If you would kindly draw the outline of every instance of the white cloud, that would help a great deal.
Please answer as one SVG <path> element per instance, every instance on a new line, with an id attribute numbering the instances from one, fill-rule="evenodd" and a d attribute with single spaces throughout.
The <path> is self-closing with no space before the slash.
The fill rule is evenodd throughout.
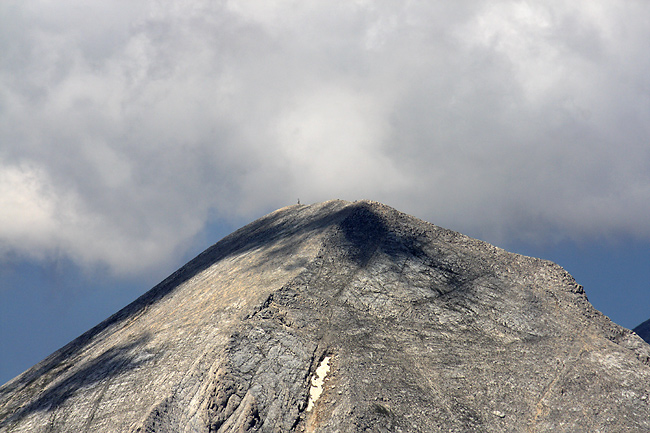
<path id="1" fill-rule="evenodd" d="M 0 260 L 4 254 L 15 253 L 31 258 L 44 259 L 63 253 L 82 265 L 93 266 L 101 263 L 120 273 L 139 272 L 165 262 L 183 240 L 195 234 L 203 221 L 193 216 L 182 221 L 186 224 L 179 228 L 173 227 L 170 222 L 152 220 L 156 223 L 146 230 L 133 230 L 144 223 L 131 214 L 132 209 L 126 209 L 127 213 L 121 219 L 119 208 L 110 213 L 102 214 L 87 208 L 81 197 L 68 191 L 57 189 L 45 171 L 29 164 L 10 165 L 0 164 L 0 228 Z"/>
<path id="2" fill-rule="evenodd" d="M 53 222 L 56 206 L 53 195 L 47 190 L 42 174 L 36 169 L 24 166 L 0 166 L 0 208 L 4 210 L 0 214 L 0 229 L 2 233 L 1 238 L 6 242 L 3 248 L 24 248 L 31 250 L 38 246 L 39 239 L 51 237 L 57 225 Z"/>
<path id="3" fill-rule="evenodd" d="M 396 192 L 409 185 L 405 180 L 407 174 L 400 173 L 383 148 L 389 126 L 385 120 L 383 101 L 376 101 L 370 95 L 353 93 L 342 88 L 325 86 L 302 95 L 302 100 L 295 101 L 288 112 L 281 113 L 277 121 L 278 149 L 294 179 L 295 184 L 307 181 L 307 192 L 320 196 Z"/>
<path id="4" fill-rule="evenodd" d="M 0 40 L 7 49 L 0 58 L 0 200 L 3 204 L 0 245 L 28 255 L 63 253 L 84 264 L 106 264 L 117 272 L 136 272 L 172 258 L 214 217 L 244 220 L 300 199 L 305 202 L 336 198 L 375 198 L 440 224 L 497 241 L 519 239 L 535 240 L 619 235 L 650 236 L 650 160 L 650 61 L 644 52 L 650 32 L 644 21 L 650 11 L 646 2 L 617 3 L 610 0 L 544 3 L 523 1 L 474 2 L 265 1 L 261 2 L 154 0 L 148 2 L 50 1 L 5 1 L 0 8 Z"/>

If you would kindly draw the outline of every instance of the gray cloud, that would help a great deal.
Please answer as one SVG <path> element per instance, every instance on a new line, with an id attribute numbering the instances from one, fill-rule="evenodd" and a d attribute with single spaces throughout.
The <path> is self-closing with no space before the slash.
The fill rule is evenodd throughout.
<path id="1" fill-rule="evenodd" d="M 440 224 L 495 241 L 539 241 L 625 235 L 649 238 L 650 190 L 650 62 L 644 49 L 650 34 L 645 22 L 650 6 L 642 2 L 474 2 L 191 1 L 110 2 L 65 0 L 54 2 L 5 2 L 1 7 L 0 118 L 0 252 L 15 252 L 37 258 L 60 252 L 85 265 L 104 264 L 119 273 L 141 272 L 175 257 L 213 219 L 247 219 L 301 198 L 304 203 L 337 197 L 377 199 Z"/>

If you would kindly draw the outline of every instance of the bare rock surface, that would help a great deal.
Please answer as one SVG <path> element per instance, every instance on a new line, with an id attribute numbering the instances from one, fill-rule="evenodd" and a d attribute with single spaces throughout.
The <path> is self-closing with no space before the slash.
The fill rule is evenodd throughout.
<path id="1" fill-rule="evenodd" d="M 0 388 L 0 432 L 611 432 L 650 432 L 650 346 L 630 330 L 620 327 L 592 307 L 583 290 L 560 265 L 515 254 L 433 225 L 374 202 L 331 201 L 309 206 L 298 205 L 280 209 L 227 236 L 130 305 Z"/>

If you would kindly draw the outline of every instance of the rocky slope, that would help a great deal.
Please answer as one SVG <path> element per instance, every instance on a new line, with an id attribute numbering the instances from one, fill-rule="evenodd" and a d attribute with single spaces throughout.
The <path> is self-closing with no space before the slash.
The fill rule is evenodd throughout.
<path id="1" fill-rule="evenodd" d="M 274 212 L 224 238 L 132 304 L 21 375 L 0 388 L 0 432 L 365 432 L 650 432 L 650 347 L 632 332 L 613 323 L 590 305 L 581 287 L 562 268 L 550 262 L 509 253 L 485 243 L 413 218 L 378 203 L 333 201 L 309 206 L 293 206 Z"/>

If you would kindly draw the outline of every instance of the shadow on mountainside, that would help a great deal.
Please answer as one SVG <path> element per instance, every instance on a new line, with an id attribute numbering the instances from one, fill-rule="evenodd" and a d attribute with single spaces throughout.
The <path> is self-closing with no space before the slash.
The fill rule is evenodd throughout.
<path id="1" fill-rule="evenodd" d="M 8 396 L 26 386 L 47 372 L 56 368 L 66 360 L 72 358 L 99 334 L 108 328 L 119 324 L 139 314 L 174 291 L 177 287 L 217 262 L 232 256 L 256 249 L 268 244 L 276 242 L 279 238 L 297 234 L 307 235 L 311 231 L 335 222 L 345 211 L 341 204 L 335 202 L 330 207 L 335 209 L 324 210 L 303 224 L 296 224 L 295 220 L 300 218 L 300 211 L 309 207 L 305 206 L 294 206 L 287 209 L 267 215 L 235 231 L 204 251 L 133 302 L 49 356 L 22 374 L 0 387 L 0 406 Z M 290 250 L 285 247 L 280 253 L 291 254 Z"/>
<path id="2" fill-rule="evenodd" d="M 347 258 L 363 267 L 379 246 L 389 235 L 394 237 L 384 251 L 392 257 L 409 253 L 419 254 L 414 237 L 402 235 L 389 228 L 385 219 L 374 207 L 384 205 L 362 202 L 331 201 L 321 205 L 303 206 L 293 206 L 274 212 L 255 221 L 234 232 L 207 249 L 136 300 L 104 321 L 0 388 L 0 403 L 48 372 L 73 357 L 100 333 L 139 314 L 174 291 L 177 287 L 214 264 L 229 257 L 274 244 L 278 247 L 270 250 L 269 254 L 288 257 L 299 248 L 303 241 L 314 233 L 335 225 L 339 227 L 344 237 L 345 249 Z M 122 349 L 116 348 L 116 353 L 124 353 Z"/>
<path id="3" fill-rule="evenodd" d="M 62 405 L 80 389 L 87 388 L 101 383 L 106 387 L 110 385 L 111 379 L 136 368 L 154 359 L 156 355 L 143 356 L 138 349 L 147 343 L 150 339 L 149 335 L 144 335 L 135 341 L 130 343 L 116 346 L 106 350 L 100 355 L 78 366 L 57 356 L 58 364 L 53 366 L 54 360 L 36 371 L 44 376 L 49 372 L 43 367 L 50 367 L 53 371 L 50 376 L 45 378 L 46 384 L 39 383 L 43 378 L 32 375 L 33 381 L 26 386 L 37 396 L 25 406 L 19 408 L 15 407 L 23 402 L 15 400 L 1 409 L 5 412 L 0 414 L 0 428 L 7 426 L 34 412 L 43 411 L 51 411 Z M 63 378 L 60 382 L 48 387 L 54 380 Z M 65 378 L 67 369 L 73 371 Z"/>

